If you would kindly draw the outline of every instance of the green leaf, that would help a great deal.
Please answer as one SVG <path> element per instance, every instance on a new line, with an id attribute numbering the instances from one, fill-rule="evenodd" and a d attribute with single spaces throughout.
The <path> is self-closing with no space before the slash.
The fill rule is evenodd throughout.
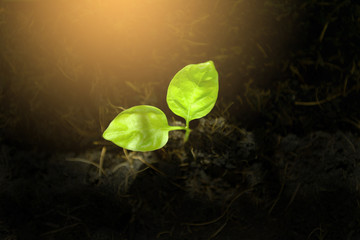
<path id="1" fill-rule="evenodd" d="M 204 63 L 187 65 L 176 74 L 170 83 L 167 94 L 167 102 L 170 109 L 177 115 L 182 117 L 186 120 L 187 126 L 190 121 L 194 119 L 198 119 L 208 114 L 214 106 L 217 99 L 219 87 L 218 80 L 218 74 L 212 61 L 209 61 Z"/>
<path id="2" fill-rule="evenodd" d="M 112 142 L 119 146 L 130 150 L 143 152 L 156 150 L 164 146 L 168 140 L 168 132 L 171 130 L 177 130 L 177 128 L 169 126 L 165 114 L 159 109 L 155 107 L 147 105 L 138 105 L 140 106 L 135 106 L 121 112 L 109 125 L 103 134 L 103 138 Z"/>

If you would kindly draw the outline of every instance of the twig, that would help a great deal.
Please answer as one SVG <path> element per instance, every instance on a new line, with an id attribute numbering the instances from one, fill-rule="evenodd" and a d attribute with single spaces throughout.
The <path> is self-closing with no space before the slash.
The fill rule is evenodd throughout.
<path id="1" fill-rule="evenodd" d="M 103 164 L 106 151 L 106 147 L 104 146 L 103 145 L 100 157 L 99 166 L 99 176 L 100 178 L 103 171 Z"/>
<path id="2" fill-rule="evenodd" d="M 250 188 L 252 189 L 248 189 L 241 192 L 232 199 L 229 204 L 226 208 L 224 212 L 218 217 L 217 218 L 207 222 L 199 223 L 185 223 L 186 225 L 191 226 L 203 226 L 208 225 L 214 223 L 218 221 L 226 215 L 230 209 L 230 208 L 235 201 L 241 196 L 246 193 L 251 191 L 254 189 Z"/>
<path id="3" fill-rule="evenodd" d="M 72 225 L 65 226 L 59 229 L 54 230 L 41 234 L 41 236 L 44 236 L 53 234 L 63 231 L 67 229 L 72 228 L 80 224 L 81 223 L 76 223 L 74 224 L 70 224 Z"/>

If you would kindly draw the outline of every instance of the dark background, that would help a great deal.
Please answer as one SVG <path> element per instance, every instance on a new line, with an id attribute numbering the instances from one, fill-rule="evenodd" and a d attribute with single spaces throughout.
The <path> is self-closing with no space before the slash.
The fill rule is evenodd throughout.
<path id="1" fill-rule="evenodd" d="M 271 239 L 360 239 L 359 204 L 360 57 L 360 4 L 353 0 L 292 0 L 184 0 L 126 1 L 8 0 L 0 2 L 0 141 L 2 149 L 0 156 L 0 236 L 18 239 L 114 239 L 175 239 Z M 153 105 L 163 110 L 170 121 L 179 120 L 168 108 L 165 100 L 167 87 L 175 73 L 188 64 L 208 61 L 213 60 L 219 73 L 220 92 L 217 104 L 205 122 L 193 121 L 192 128 L 199 129 L 184 147 L 171 137 L 167 148 L 154 152 L 158 160 L 153 165 L 162 171 L 148 169 L 135 178 L 131 189 L 114 190 L 118 176 L 110 175 L 98 177 L 91 162 L 97 164 L 102 155 L 107 162 L 126 161 L 123 152 L 101 138 L 102 133 L 112 119 L 125 108 L 141 104 Z M 204 189 L 194 195 L 195 182 L 206 182 L 226 184 L 213 186 L 211 191 L 231 191 L 231 198 L 210 198 Z M 172 206 L 175 210 L 171 213 L 155 204 Z M 228 129 L 242 129 L 236 134 L 225 134 Z M 70 159 L 85 159 L 87 163 L 65 161 Z M 186 222 L 207 223 L 189 227 Z M 241 159 L 229 167 L 230 158 Z M 249 176 L 262 176 L 257 181 L 249 180 Z M 251 192 L 250 196 L 237 195 L 243 191 Z M 252 153 L 245 155 L 237 150 L 244 149 Z M 250 145 L 238 145 L 244 138 Z M 212 144 L 200 143 L 209 137 Z M 200 219 L 192 214 L 198 208 Z M 72 210 L 84 205 L 86 210 Z M 214 160 L 214 151 L 221 161 Z M 105 235 L 97 238 L 97 231 Z M 149 155 L 138 155 L 146 159 Z"/>

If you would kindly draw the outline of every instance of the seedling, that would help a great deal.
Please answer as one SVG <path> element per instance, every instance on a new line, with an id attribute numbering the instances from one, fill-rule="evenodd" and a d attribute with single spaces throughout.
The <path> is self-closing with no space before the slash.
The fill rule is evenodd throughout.
<path id="1" fill-rule="evenodd" d="M 126 149 L 143 152 L 156 150 L 161 148 L 167 143 L 169 131 L 178 130 L 185 130 L 184 142 L 187 141 L 191 130 L 189 126 L 190 121 L 204 117 L 211 111 L 214 106 L 217 99 L 219 87 L 218 84 L 218 74 L 212 61 L 209 61 L 204 63 L 187 65 L 174 76 L 169 85 L 167 93 L 167 103 L 171 111 L 186 120 L 186 126 L 169 126 L 166 116 L 160 109 L 153 106 L 145 105 L 141 105 L 135 106 L 123 111 L 115 117 L 103 134 L 103 138 L 110 141 L 119 146 Z"/>

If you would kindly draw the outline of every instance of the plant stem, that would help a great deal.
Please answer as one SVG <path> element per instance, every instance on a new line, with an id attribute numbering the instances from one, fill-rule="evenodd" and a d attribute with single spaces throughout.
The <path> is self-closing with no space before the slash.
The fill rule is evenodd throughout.
<path id="1" fill-rule="evenodd" d="M 186 127 L 180 126 L 169 126 L 169 131 L 180 130 L 186 130 Z"/>
<path id="2" fill-rule="evenodd" d="M 188 140 L 190 132 L 191 132 L 191 129 L 189 127 L 189 122 L 187 122 L 185 127 L 183 126 L 169 126 L 169 131 L 178 130 L 183 130 L 187 131 L 185 132 L 184 141 L 185 142 Z"/>
<path id="3" fill-rule="evenodd" d="M 189 133 L 190 135 L 191 129 L 189 127 L 189 121 L 190 120 L 186 119 L 186 127 L 185 128 L 186 132 L 184 138 L 184 143 L 187 142 L 187 141 L 189 137 Z"/>
<path id="4" fill-rule="evenodd" d="M 189 137 L 189 135 L 191 131 L 191 129 L 187 127 L 185 130 L 186 130 L 184 138 L 184 142 L 188 142 L 187 141 Z"/>

